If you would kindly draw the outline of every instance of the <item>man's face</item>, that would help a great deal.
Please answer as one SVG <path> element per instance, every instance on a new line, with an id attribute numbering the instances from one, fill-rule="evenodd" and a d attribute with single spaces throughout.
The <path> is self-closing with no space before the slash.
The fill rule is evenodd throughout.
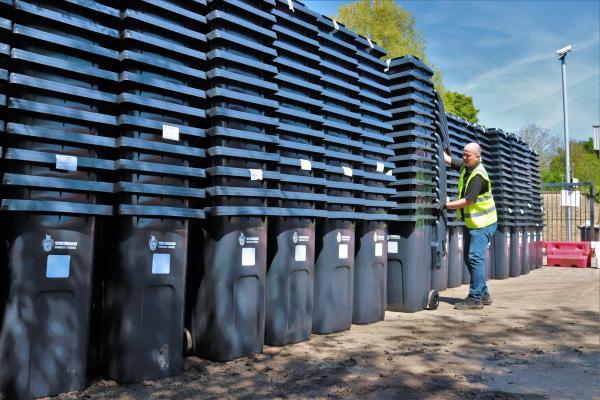
<path id="1" fill-rule="evenodd" d="M 475 153 L 472 151 L 468 149 L 464 149 L 463 156 L 463 161 L 465 166 L 469 168 L 474 167 L 477 163 L 479 160 L 479 156 Z"/>

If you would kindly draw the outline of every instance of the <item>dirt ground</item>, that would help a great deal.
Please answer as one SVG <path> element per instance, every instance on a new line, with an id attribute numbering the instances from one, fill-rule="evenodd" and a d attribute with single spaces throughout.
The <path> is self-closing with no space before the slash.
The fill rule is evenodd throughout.
<path id="1" fill-rule="evenodd" d="M 365 326 L 353 325 L 350 331 L 328 335 L 313 335 L 311 341 L 281 348 L 265 346 L 264 353 L 224 363 L 216 363 L 190 356 L 186 361 L 184 373 L 176 377 L 133 385 L 120 386 L 110 381 L 95 381 L 85 392 L 60 395 L 60 399 L 86 398 L 99 399 L 264 399 L 508 399 L 600 399 L 600 269 L 543 268 L 521 277 L 487 283 L 495 303 L 481 311 L 455 311 L 451 305 L 466 295 L 467 285 L 442 292 L 442 302 L 438 310 L 407 314 L 387 312 L 385 321 Z"/>

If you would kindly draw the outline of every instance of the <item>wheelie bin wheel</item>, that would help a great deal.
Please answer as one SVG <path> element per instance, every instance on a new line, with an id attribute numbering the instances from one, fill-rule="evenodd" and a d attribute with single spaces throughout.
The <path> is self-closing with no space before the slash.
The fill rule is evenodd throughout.
<path id="1" fill-rule="evenodd" d="M 431 290 L 429 293 L 427 302 L 427 306 L 428 310 L 435 310 L 438 308 L 439 304 L 439 293 L 435 290 Z"/>

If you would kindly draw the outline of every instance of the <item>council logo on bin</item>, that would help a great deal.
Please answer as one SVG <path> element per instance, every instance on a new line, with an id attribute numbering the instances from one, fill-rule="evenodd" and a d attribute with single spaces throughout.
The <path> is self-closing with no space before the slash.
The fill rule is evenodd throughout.
<path id="1" fill-rule="evenodd" d="M 45 252 L 49 252 L 53 249 L 55 242 L 51 235 L 46 234 L 44 239 L 42 241 L 42 247 Z"/>
<path id="2" fill-rule="evenodd" d="M 374 237 L 374 242 L 377 242 L 378 238 L 378 236 L 377 232 L 374 232 L 373 239 Z"/>
<path id="3" fill-rule="evenodd" d="M 341 232 L 338 232 L 337 235 L 337 242 L 340 243 L 342 239 L 342 237 Z"/>
<path id="4" fill-rule="evenodd" d="M 295 231 L 292 238 L 293 239 L 293 243 L 296 244 L 298 243 L 299 237 L 298 233 Z"/>
<path id="5" fill-rule="evenodd" d="M 148 242 L 148 246 L 151 251 L 155 251 L 157 249 L 158 245 L 158 241 L 154 235 L 151 235 L 151 237 L 149 241 Z"/>
<path id="6" fill-rule="evenodd" d="M 244 246 L 245 242 L 246 242 L 246 238 L 244 233 L 242 231 L 239 236 L 238 241 L 240 245 L 240 246 Z"/>

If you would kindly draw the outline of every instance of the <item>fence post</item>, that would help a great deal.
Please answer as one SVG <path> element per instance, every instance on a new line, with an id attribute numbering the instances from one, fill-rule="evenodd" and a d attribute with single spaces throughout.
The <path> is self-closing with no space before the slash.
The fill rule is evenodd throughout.
<path id="1" fill-rule="evenodd" d="M 595 220 L 595 194 L 594 187 L 593 183 L 591 183 L 590 190 L 590 217 L 591 233 L 590 237 L 591 241 L 596 241 L 600 239 L 600 238 L 596 237 Z"/>

